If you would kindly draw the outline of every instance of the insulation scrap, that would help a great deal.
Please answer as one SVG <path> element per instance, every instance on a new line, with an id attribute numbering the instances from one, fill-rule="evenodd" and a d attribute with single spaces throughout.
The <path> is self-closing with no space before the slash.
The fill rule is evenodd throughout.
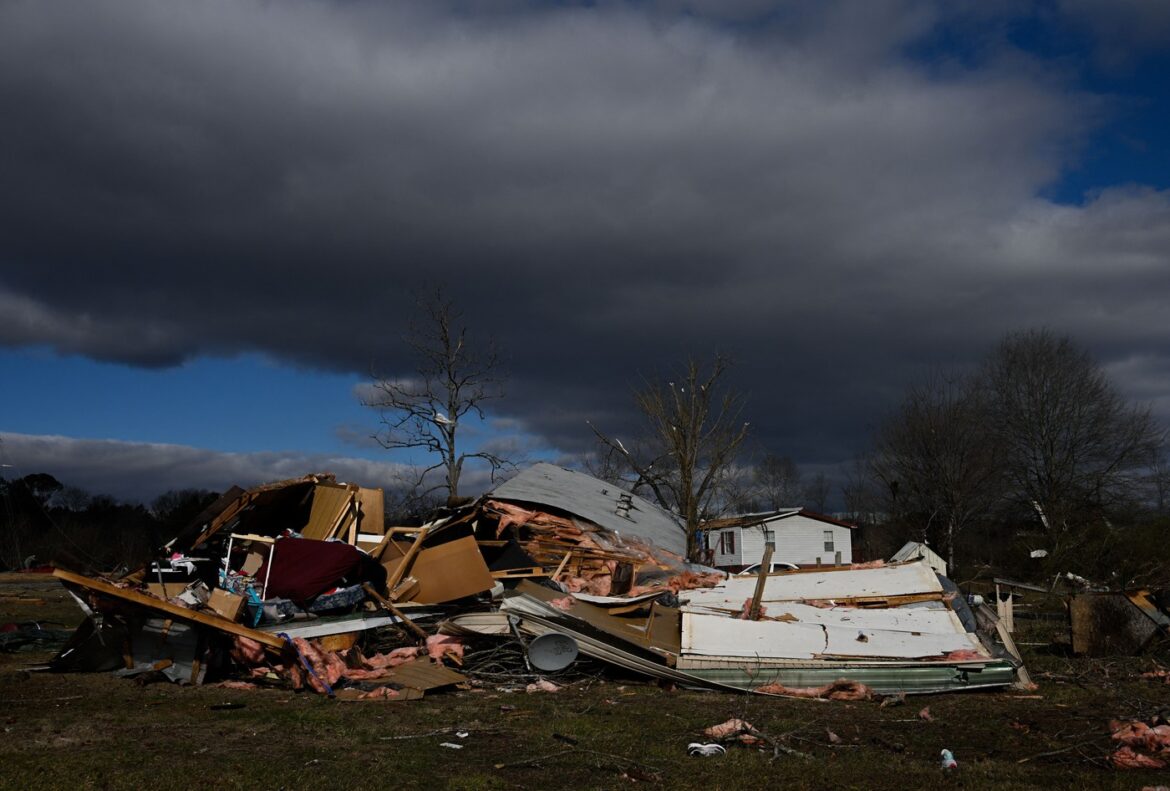
<path id="1" fill-rule="evenodd" d="M 739 718 L 732 718 L 720 724 L 708 727 L 704 730 L 704 734 L 710 738 L 721 739 L 729 737 L 746 732 L 751 732 L 755 730 L 751 723 Z"/>
<path id="2" fill-rule="evenodd" d="M 791 688 L 775 683 L 755 688 L 756 693 L 809 698 L 818 698 L 832 700 L 870 700 L 873 696 L 872 690 L 864 684 L 846 679 L 840 679 L 821 687 L 797 688 Z"/>
<path id="3" fill-rule="evenodd" d="M 466 648 L 463 642 L 459 637 L 439 634 L 428 636 L 426 643 L 426 651 L 431 658 L 438 662 L 448 657 L 458 661 L 462 660 Z"/>
<path id="4" fill-rule="evenodd" d="M 1115 768 L 1134 769 L 1163 769 L 1170 765 L 1170 725 L 1163 724 L 1151 726 L 1141 721 L 1110 721 L 1111 738 L 1122 744 L 1109 758 Z"/>
<path id="5" fill-rule="evenodd" d="M 665 585 L 675 594 L 685 590 L 714 587 L 725 580 L 721 573 L 711 573 L 701 574 L 690 571 L 686 571 L 669 579 Z"/>
<path id="6" fill-rule="evenodd" d="M 609 596 L 612 590 L 612 576 L 608 572 L 588 578 L 582 577 L 570 577 L 562 582 L 569 593 L 585 593 L 598 596 Z"/>
<path id="7" fill-rule="evenodd" d="M 853 563 L 849 564 L 849 569 L 854 570 L 860 570 L 878 568 L 883 568 L 886 564 L 885 560 L 878 559 L 873 561 Z"/>
<path id="8" fill-rule="evenodd" d="M 381 686 L 360 695 L 359 699 L 367 700 L 376 699 L 392 699 L 400 697 L 400 693 L 396 690 L 388 686 Z"/>
<path id="9" fill-rule="evenodd" d="M 753 605 L 754 599 L 750 597 L 745 600 L 739 613 L 736 617 L 739 620 L 751 620 L 751 610 Z M 762 620 L 766 615 L 766 609 L 762 604 L 758 611 L 758 615 Z"/>
<path id="10" fill-rule="evenodd" d="M 245 666 L 253 666 L 261 664 L 265 661 L 264 645 L 250 638 L 242 636 L 235 636 L 233 646 L 229 652 L 232 659 Z"/>
<path id="11" fill-rule="evenodd" d="M 1121 746 L 1110 757 L 1110 761 L 1115 768 L 1122 769 L 1164 769 L 1167 765 L 1166 761 L 1159 758 L 1142 754 L 1127 746 Z"/>
<path id="12" fill-rule="evenodd" d="M 327 684 L 331 688 L 348 671 L 343 660 L 334 652 L 323 650 L 316 642 L 295 636 L 293 642 L 299 653 L 312 672 L 303 674 L 299 665 L 291 665 L 293 687 L 299 689 L 305 682 L 318 693 L 328 694 Z"/>
<path id="13" fill-rule="evenodd" d="M 538 692 L 544 692 L 555 693 L 560 691 L 561 687 L 545 679 L 541 679 L 536 682 L 526 685 L 526 692 L 530 694 Z"/>
<path id="14" fill-rule="evenodd" d="M 559 598 L 548 601 L 548 604 L 564 611 L 569 611 L 574 605 L 576 600 L 571 595 Z"/>
<path id="15" fill-rule="evenodd" d="M 370 657 L 360 657 L 360 663 L 366 669 L 378 669 L 395 667 L 413 660 L 423 653 L 423 649 L 418 647 L 403 647 L 392 650 L 389 654 L 375 654 Z"/>
<path id="16" fill-rule="evenodd" d="M 943 655 L 943 659 L 947 661 L 984 661 L 987 657 L 975 650 L 971 649 L 959 649 L 961 650 L 950 651 Z"/>
<path id="17" fill-rule="evenodd" d="M 1111 737 L 1124 745 L 1143 749 L 1150 752 L 1166 752 L 1170 756 L 1170 725 L 1158 725 L 1153 727 L 1141 721 L 1122 722 L 1116 721 L 1110 721 Z"/>

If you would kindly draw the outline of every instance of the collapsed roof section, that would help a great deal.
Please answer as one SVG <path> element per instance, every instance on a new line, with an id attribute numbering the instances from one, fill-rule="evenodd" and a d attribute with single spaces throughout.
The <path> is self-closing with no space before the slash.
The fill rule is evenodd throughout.
<path id="1" fill-rule="evenodd" d="M 652 545 L 682 557 L 686 551 L 686 537 L 682 525 L 673 515 L 647 500 L 611 484 L 583 473 L 571 471 L 548 463 L 537 463 L 496 488 L 488 495 L 491 499 L 508 502 L 543 506 L 573 514 L 621 537 L 631 537 L 642 543 Z"/>
<path id="2" fill-rule="evenodd" d="M 917 562 L 905 566 L 787 573 L 765 577 L 761 599 L 766 603 L 757 621 L 746 619 L 757 579 L 733 578 L 711 588 L 698 588 L 680 593 L 681 607 L 664 606 L 662 599 L 625 606 L 615 601 L 601 602 L 575 594 L 570 601 L 538 586 L 523 586 L 502 602 L 501 611 L 520 618 L 520 627 L 535 635 L 558 631 L 573 636 L 584 654 L 665 680 L 768 694 L 797 694 L 848 678 L 872 694 L 941 692 L 1012 684 L 1017 664 L 987 638 L 965 628 L 957 608 L 966 606 L 947 591 L 925 563 Z"/>
<path id="3" fill-rule="evenodd" d="M 382 489 L 365 488 L 353 483 L 338 483 L 332 474 L 319 473 L 258 486 L 245 491 L 235 486 L 205 510 L 177 537 L 167 545 L 168 549 L 186 551 L 199 547 L 222 531 L 271 537 L 287 530 L 306 538 L 316 540 L 343 539 L 354 545 L 363 537 L 376 543 L 385 533 Z"/>

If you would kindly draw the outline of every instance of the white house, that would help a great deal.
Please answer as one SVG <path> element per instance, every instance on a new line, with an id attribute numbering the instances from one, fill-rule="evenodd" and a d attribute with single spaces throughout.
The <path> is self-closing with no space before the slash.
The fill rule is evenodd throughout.
<path id="1" fill-rule="evenodd" d="M 792 508 L 778 511 L 738 516 L 709 521 L 704 525 L 711 566 L 736 571 L 761 561 L 767 544 L 773 544 L 772 562 L 788 562 L 803 567 L 852 563 L 852 535 L 855 525 L 799 508 Z"/>
<path id="2" fill-rule="evenodd" d="M 937 574 L 947 576 L 947 565 L 945 560 L 924 543 L 909 541 L 890 558 L 890 562 L 902 562 L 923 559 Z"/>

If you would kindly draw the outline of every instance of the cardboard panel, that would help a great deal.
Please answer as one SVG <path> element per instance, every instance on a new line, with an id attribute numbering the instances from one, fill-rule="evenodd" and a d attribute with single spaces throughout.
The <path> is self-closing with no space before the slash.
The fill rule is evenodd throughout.
<path id="1" fill-rule="evenodd" d="M 213 590 L 207 606 L 221 616 L 231 621 L 237 621 L 244 601 L 242 596 L 218 588 Z"/>
<path id="2" fill-rule="evenodd" d="M 411 600 L 420 603 L 441 603 L 490 590 L 494 582 L 473 537 L 469 536 L 419 551 L 407 572 L 408 576 L 416 578 L 419 583 L 419 591 Z M 397 555 L 383 562 L 389 574 L 393 575 L 402 559 L 400 546 L 393 552 L 388 547 L 387 554 Z M 389 542 L 393 547 L 398 542 Z"/>

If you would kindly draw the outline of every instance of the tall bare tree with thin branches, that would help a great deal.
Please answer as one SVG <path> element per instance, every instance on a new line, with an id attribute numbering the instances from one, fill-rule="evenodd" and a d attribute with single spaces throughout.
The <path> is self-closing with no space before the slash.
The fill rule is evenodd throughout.
<path id="1" fill-rule="evenodd" d="M 676 381 L 645 381 L 634 393 L 635 404 L 645 421 L 646 437 L 629 448 L 619 439 L 608 436 L 590 424 L 601 443 L 623 461 L 635 477 L 633 489 L 648 488 L 659 505 L 679 515 L 686 533 L 688 558 L 699 558 L 698 528 L 709 512 L 723 479 L 733 472 L 733 463 L 748 432 L 749 424 L 741 420 L 745 399 L 742 393 L 724 387 L 720 380 L 730 365 L 728 358 L 717 356 L 708 369 L 692 358 L 682 367 Z"/>
<path id="2" fill-rule="evenodd" d="M 386 449 L 423 449 L 438 458 L 434 463 L 422 469 L 411 483 L 416 497 L 423 500 L 438 491 L 446 490 L 449 504 L 458 502 L 460 480 L 465 461 L 475 459 L 487 464 L 493 477 L 511 462 L 489 451 L 464 452 L 458 442 L 460 425 L 469 415 L 484 419 L 483 403 L 502 397 L 504 380 L 499 353 L 490 341 L 482 347 L 475 347 L 469 340 L 462 312 L 439 288 L 418 301 L 419 318 L 412 321 L 406 342 L 412 350 L 416 361 L 415 375 L 402 378 L 374 378 L 371 396 L 363 401 L 364 405 L 380 410 L 382 429 L 372 436 Z M 441 469 L 443 478 L 434 482 L 431 474 Z"/>
<path id="3" fill-rule="evenodd" d="M 983 390 L 976 379 L 938 373 L 910 389 L 899 409 L 884 422 L 876 435 L 876 446 L 869 463 L 890 497 L 887 508 L 890 512 L 919 526 L 924 540 L 932 536 L 940 536 L 949 567 L 954 568 L 956 539 L 961 532 L 984 516 L 1001 491 L 997 484 L 999 468 L 995 455 L 995 446 L 986 423 L 987 410 Z"/>
<path id="4" fill-rule="evenodd" d="M 776 509 L 799 506 L 805 483 L 797 465 L 790 457 L 767 453 L 753 469 L 751 490 L 758 506 L 767 509 Z"/>
<path id="5" fill-rule="evenodd" d="M 1057 539 L 1069 530 L 1080 515 L 1105 510 L 1133 495 L 1162 436 L 1147 407 L 1128 405 L 1089 353 L 1066 336 L 1058 336 L 1046 328 L 1010 333 L 987 358 L 982 374 L 989 392 L 989 425 L 997 440 L 997 456 L 1007 474 L 1013 499 L 1032 510 L 1047 533 Z"/>

